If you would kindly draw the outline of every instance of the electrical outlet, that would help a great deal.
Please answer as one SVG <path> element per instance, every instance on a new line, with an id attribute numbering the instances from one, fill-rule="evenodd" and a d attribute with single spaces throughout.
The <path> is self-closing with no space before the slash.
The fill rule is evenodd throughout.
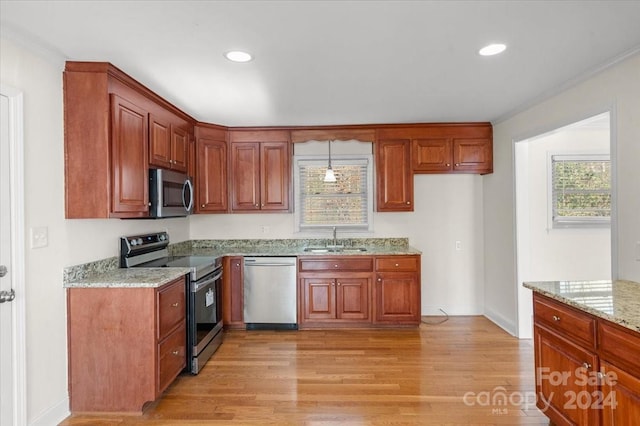
<path id="1" fill-rule="evenodd" d="M 458 251 L 462 251 L 462 244 L 460 240 L 456 240 L 458 241 L 455 241 L 455 250 Z"/>
<path id="2" fill-rule="evenodd" d="M 48 247 L 48 227 L 35 227 L 31 229 L 31 249 L 39 248 Z"/>

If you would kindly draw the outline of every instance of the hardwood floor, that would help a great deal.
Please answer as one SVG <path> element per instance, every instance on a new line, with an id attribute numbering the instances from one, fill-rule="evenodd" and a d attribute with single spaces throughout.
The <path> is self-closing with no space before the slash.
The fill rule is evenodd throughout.
<path id="1" fill-rule="evenodd" d="M 548 419 L 535 407 L 533 346 L 531 340 L 517 340 L 483 317 L 452 317 L 442 324 L 423 324 L 417 329 L 271 331 L 231 331 L 226 333 L 224 342 L 198 376 L 182 375 L 166 391 L 161 400 L 149 406 L 143 416 L 71 416 L 61 425 L 228 425 L 513 425 L 520 424 L 548 425 Z"/>

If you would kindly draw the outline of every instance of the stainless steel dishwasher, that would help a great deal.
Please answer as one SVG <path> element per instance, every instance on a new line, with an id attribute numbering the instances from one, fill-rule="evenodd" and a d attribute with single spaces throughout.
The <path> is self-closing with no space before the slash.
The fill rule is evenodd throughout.
<path id="1" fill-rule="evenodd" d="M 244 257 L 244 319 L 247 330 L 258 329 L 297 329 L 296 257 Z"/>

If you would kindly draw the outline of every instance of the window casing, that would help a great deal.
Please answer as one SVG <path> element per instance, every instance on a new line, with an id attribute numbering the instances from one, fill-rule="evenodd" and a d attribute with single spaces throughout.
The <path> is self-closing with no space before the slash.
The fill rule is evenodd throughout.
<path id="1" fill-rule="evenodd" d="M 295 211 L 296 229 L 300 232 L 307 232 L 334 227 L 344 230 L 359 232 L 373 232 L 372 221 L 373 210 L 372 155 L 351 156 L 347 155 L 332 156 L 332 165 L 336 178 L 336 183 L 328 183 L 323 181 L 327 167 L 327 159 L 313 156 L 294 156 L 295 180 Z"/>
<path id="2" fill-rule="evenodd" d="M 606 226 L 610 225 L 611 208 L 611 165 L 609 155 L 603 154 L 594 155 L 590 154 L 555 154 L 550 156 L 550 190 L 551 220 L 553 228 L 584 227 Z"/>

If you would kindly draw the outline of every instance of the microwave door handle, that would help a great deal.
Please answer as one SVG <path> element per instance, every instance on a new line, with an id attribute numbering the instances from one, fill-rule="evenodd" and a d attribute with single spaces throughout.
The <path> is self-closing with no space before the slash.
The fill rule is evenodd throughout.
<path id="1" fill-rule="evenodd" d="M 191 211 L 193 204 L 194 195 L 193 188 L 191 181 L 188 178 L 184 183 L 183 185 L 182 198 L 183 205 L 186 209 L 187 211 Z M 190 197 L 188 206 L 186 205 L 185 194 L 187 185 L 189 187 Z"/>

